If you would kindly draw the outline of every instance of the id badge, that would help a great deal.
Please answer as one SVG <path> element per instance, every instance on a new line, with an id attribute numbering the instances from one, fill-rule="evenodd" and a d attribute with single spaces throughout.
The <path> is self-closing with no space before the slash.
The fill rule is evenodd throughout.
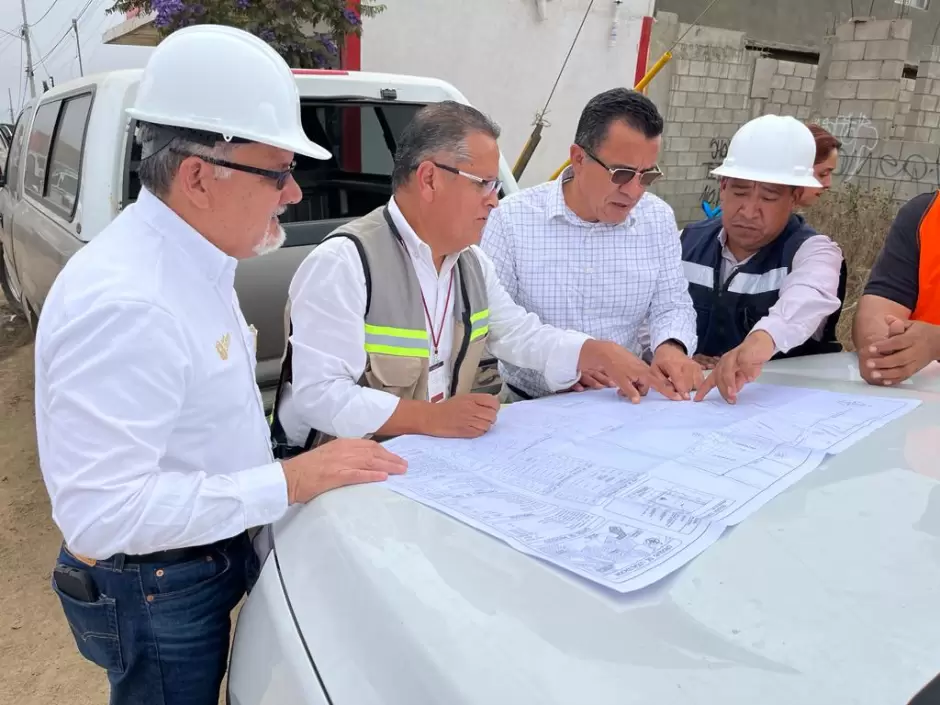
<path id="1" fill-rule="evenodd" d="M 430 402 L 435 403 L 441 402 L 445 399 L 447 390 L 445 369 L 443 361 L 438 361 L 430 365 L 429 369 L 428 388 L 428 398 Z"/>

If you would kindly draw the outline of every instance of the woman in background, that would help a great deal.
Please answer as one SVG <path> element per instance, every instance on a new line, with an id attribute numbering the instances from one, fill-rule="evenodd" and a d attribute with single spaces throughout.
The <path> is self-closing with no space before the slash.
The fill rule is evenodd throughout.
<path id="1" fill-rule="evenodd" d="M 825 129 L 815 124 L 807 125 L 814 137 L 816 145 L 816 153 L 814 165 L 814 174 L 818 181 L 822 184 L 822 188 L 805 188 L 803 196 L 800 201 L 800 206 L 807 208 L 815 204 L 824 191 L 828 190 L 831 186 L 833 173 L 838 165 L 838 152 L 842 145 L 840 141 Z"/>

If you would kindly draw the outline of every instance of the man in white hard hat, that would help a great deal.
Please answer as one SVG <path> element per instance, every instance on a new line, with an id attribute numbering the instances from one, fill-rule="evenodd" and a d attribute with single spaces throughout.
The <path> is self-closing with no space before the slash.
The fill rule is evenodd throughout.
<path id="1" fill-rule="evenodd" d="M 720 178 L 721 215 L 686 227 L 681 236 L 683 265 L 697 317 L 697 358 L 704 366 L 715 368 L 695 397 L 701 401 L 716 385 L 725 401 L 734 402 L 744 384 L 757 378 L 763 364 L 773 358 L 841 351 L 835 332 L 844 297 L 846 269 L 840 248 L 831 239 L 814 231 L 795 210 L 806 187 L 821 187 L 814 176 L 815 142 L 810 129 L 794 118 L 767 114 L 743 125 L 733 137 L 723 164 L 712 172 Z"/>
<path id="2" fill-rule="evenodd" d="M 257 576 L 258 561 L 246 532 L 281 518 L 289 507 L 341 485 L 381 480 L 404 469 L 404 462 L 375 443 L 360 440 L 336 442 L 283 462 L 275 462 L 255 373 L 254 335 L 243 318 L 233 285 L 237 261 L 277 247 L 283 238 L 277 215 L 302 195 L 291 174 L 294 153 L 325 159 L 329 153 L 307 139 L 301 128 L 299 97 L 290 68 L 268 45 L 251 35 L 228 27 L 198 26 L 174 32 L 155 49 L 143 74 L 131 116 L 139 121 L 142 149 L 140 198 L 68 262 L 52 287 L 39 324 L 36 341 L 36 417 L 40 466 L 64 540 L 52 579 L 81 654 L 107 671 L 114 704 L 216 703 L 227 662 L 231 612 Z"/>

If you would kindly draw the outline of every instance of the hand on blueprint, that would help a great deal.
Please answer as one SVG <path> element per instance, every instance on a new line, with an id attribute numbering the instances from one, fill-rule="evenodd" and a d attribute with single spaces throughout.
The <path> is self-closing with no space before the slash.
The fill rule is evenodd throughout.
<path id="1" fill-rule="evenodd" d="M 430 435 L 447 438 L 476 438 L 486 433 L 495 421 L 500 405 L 497 397 L 489 394 L 471 393 L 458 395 L 434 405 L 431 411 L 433 418 Z"/>
<path id="2" fill-rule="evenodd" d="M 390 475 L 404 474 L 407 467 L 407 462 L 374 441 L 361 439 L 339 439 L 325 443 L 315 449 L 281 462 L 287 486 L 289 504 L 304 503 L 330 490 L 349 485 L 383 481 Z"/>
<path id="3" fill-rule="evenodd" d="M 599 371 L 606 375 L 620 391 L 621 395 L 626 397 L 637 404 L 651 387 L 669 399 L 681 400 L 681 396 L 668 380 L 654 370 L 631 352 L 613 342 L 590 339 L 583 344 L 579 360 L 579 370 L 595 373 Z"/>
<path id="4" fill-rule="evenodd" d="M 589 389 L 602 389 L 604 388 L 617 387 L 607 375 L 600 371 L 584 371 L 578 382 L 570 388 L 570 391 L 579 392 Z"/>
<path id="5" fill-rule="evenodd" d="M 651 365 L 652 371 L 667 379 L 684 400 L 688 400 L 692 391 L 701 387 L 704 382 L 704 378 L 701 366 L 687 355 L 684 349 L 674 343 L 667 341 L 657 347 Z"/>
<path id="6" fill-rule="evenodd" d="M 876 384 L 890 385 L 902 382 L 918 372 L 931 362 L 940 358 L 940 327 L 919 321 L 903 320 L 889 314 L 886 318 L 888 334 L 885 339 L 875 341 L 864 350 L 859 350 L 860 372 L 867 381 Z"/>
<path id="7" fill-rule="evenodd" d="M 772 337 L 764 331 L 758 330 L 748 335 L 743 343 L 722 356 L 715 368 L 700 387 L 694 401 L 702 401 L 713 388 L 717 387 L 722 397 L 729 403 L 735 403 L 737 395 L 747 383 L 755 381 L 760 374 L 762 365 L 772 357 L 776 348 Z"/>

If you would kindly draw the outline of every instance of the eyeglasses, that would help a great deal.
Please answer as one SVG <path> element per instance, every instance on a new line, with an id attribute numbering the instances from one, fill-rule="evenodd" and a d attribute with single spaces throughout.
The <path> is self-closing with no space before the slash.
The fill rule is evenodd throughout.
<path id="1" fill-rule="evenodd" d="M 641 170 L 625 167 L 612 168 L 599 159 L 599 158 L 586 148 L 582 147 L 584 151 L 590 158 L 609 172 L 612 183 L 619 186 L 625 185 L 631 182 L 639 174 L 641 186 L 648 187 L 660 178 L 663 174 L 659 167 L 655 166 L 645 170 Z"/>
<path id="2" fill-rule="evenodd" d="M 273 170 L 245 165 L 181 150 L 173 149 L 171 151 L 182 156 L 191 156 L 213 165 L 260 176 L 274 181 L 277 189 L 282 191 L 295 168 L 297 162 L 291 162 L 290 166 L 284 170 Z"/>
<path id="3" fill-rule="evenodd" d="M 498 191 L 502 185 L 501 180 L 497 179 L 486 179 L 460 170 L 454 167 L 436 162 L 432 162 L 435 166 L 448 172 L 462 176 L 480 185 L 484 196 L 488 196 L 495 191 Z"/>

